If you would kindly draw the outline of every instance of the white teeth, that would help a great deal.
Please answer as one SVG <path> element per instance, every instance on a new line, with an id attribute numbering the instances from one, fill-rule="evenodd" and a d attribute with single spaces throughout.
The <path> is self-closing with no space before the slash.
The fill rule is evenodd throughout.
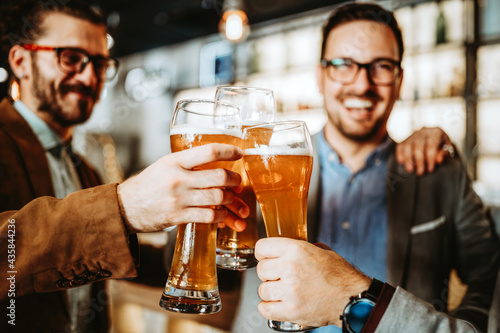
<path id="1" fill-rule="evenodd" d="M 346 108 L 356 108 L 360 109 L 367 108 L 372 108 L 373 106 L 373 102 L 369 100 L 363 99 L 351 98 L 347 98 L 349 99 L 345 99 L 343 103 Z"/>

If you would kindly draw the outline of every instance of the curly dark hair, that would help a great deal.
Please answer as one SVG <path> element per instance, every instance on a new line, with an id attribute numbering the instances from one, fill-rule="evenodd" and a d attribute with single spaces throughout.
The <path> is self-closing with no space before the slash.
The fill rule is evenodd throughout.
<path id="1" fill-rule="evenodd" d="M 401 31 L 393 13 L 377 4 L 367 3 L 349 3 L 351 4 L 344 5 L 334 10 L 323 28 L 323 40 L 321 50 L 321 59 L 323 59 L 325 51 L 326 43 L 329 34 L 333 29 L 342 24 L 354 21 L 365 20 L 376 22 L 384 24 L 390 28 L 393 32 L 399 47 L 399 55 L 401 61 L 404 50 L 403 40 Z"/>
<path id="2" fill-rule="evenodd" d="M 2 0 L 0 6 L 0 66 L 8 70 L 11 79 L 15 79 L 10 69 L 8 62 L 8 55 L 10 50 L 13 45 L 20 44 L 34 43 L 44 34 L 43 23 L 46 15 L 55 12 L 62 13 L 100 25 L 105 25 L 105 19 L 99 12 L 81 1 L 75 0 Z M 8 94 L 7 87 L 10 85 L 8 83 L 0 85 L 0 98 L 4 97 Z"/>

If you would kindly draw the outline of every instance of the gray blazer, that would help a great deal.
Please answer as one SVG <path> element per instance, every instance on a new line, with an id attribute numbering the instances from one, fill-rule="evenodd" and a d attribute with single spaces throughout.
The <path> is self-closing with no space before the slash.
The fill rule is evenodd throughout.
<path id="1" fill-rule="evenodd" d="M 408 173 L 396 162 L 393 150 L 389 159 L 386 182 L 388 235 L 387 254 L 387 282 L 398 288 L 376 332 L 450 332 L 474 331 L 468 323 L 472 324 L 481 331 L 486 331 L 490 306 L 500 262 L 500 246 L 485 209 L 481 201 L 472 189 L 472 185 L 461 159 L 457 156 L 436 168 L 435 172 L 419 177 L 412 173 Z M 308 235 L 313 243 L 317 240 L 319 204 L 321 195 L 319 158 L 316 153 L 308 203 Z M 451 269 L 456 269 L 461 280 L 468 285 L 468 290 L 460 306 L 451 313 L 446 314 L 448 295 L 448 281 Z"/>

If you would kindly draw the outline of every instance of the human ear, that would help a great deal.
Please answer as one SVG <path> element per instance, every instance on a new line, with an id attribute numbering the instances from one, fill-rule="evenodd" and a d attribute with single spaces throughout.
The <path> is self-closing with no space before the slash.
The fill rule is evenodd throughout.
<path id="1" fill-rule="evenodd" d="M 15 76 L 19 79 L 24 79 L 30 76 L 31 68 L 30 61 L 31 63 L 31 57 L 29 57 L 28 51 L 23 48 L 19 45 L 15 45 L 10 49 L 8 59 L 10 67 Z"/>
<path id="2" fill-rule="evenodd" d="M 404 71 L 401 67 L 400 75 L 399 76 L 398 85 L 396 93 L 396 99 L 398 99 L 400 98 L 400 94 L 403 80 L 404 75 Z"/>
<path id="3" fill-rule="evenodd" d="M 323 68 L 322 66 L 318 64 L 316 68 L 316 80 L 319 92 L 322 96 L 324 93 L 324 73 Z"/>

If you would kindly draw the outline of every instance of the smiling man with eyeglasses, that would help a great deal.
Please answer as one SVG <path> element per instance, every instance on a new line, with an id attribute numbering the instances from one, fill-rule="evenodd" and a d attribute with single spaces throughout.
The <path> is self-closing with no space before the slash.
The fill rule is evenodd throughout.
<path id="1" fill-rule="evenodd" d="M 106 28 L 104 22 L 98 20 L 97 14 L 92 20 L 76 17 L 60 12 L 48 12 L 44 14 L 43 24 L 40 29 L 41 35 L 32 42 L 13 46 L 10 51 L 9 58 L 12 70 L 19 82 L 21 95 L 21 102 L 41 118 L 56 132 L 65 140 L 71 136 L 73 126 L 85 122 L 90 116 L 94 106 L 98 101 L 104 82 L 113 78 L 116 73 L 118 61 L 110 57 L 107 47 Z M 30 41 L 28 37 L 21 40 Z"/>
<path id="2" fill-rule="evenodd" d="M 10 46 L 8 57 L 10 68 L 20 88 L 20 99 L 16 101 L 5 99 L 0 103 L 0 132 L 2 185 L 0 211 L 18 209 L 36 197 L 47 195 L 61 199 L 76 191 L 100 184 L 99 176 L 81 158 L 73 153 L 70 146 L 74 126 L 88 120 L 99 98 L 104 82 L 116 76 L 118 62 L 108 55 L 106 26 L 102 16 L 88 7 L 70 2 L 67 6 L 24 1 L 10 7 L 14 17 L 6 17 L 7 36 L 17 44 Z M 84 270 L 73 266 L 74 273 L 68 274 L 60 270 L 58 281 L 40 289 L 38 278 L 33 281 L 38 292 L 54 291 L 16 298 L 16 325 L 7 324 L 7 319 L 0 322 L 0 331 L 25 332 L 29 331 L 102 332 L 107 330 L 106 304 L 95 304 L 97 295 L 105 297 L 103 282 L 84 285 L 92 278 L 98 280 L 111 274 L 105 267 L 97 269 L 88 264 Z M 17 261 L 21 266 L 23 244 L 30 243 L 28 233 L 22 228 L 30 223 L 29 230 L 36 230 L 44 221 L 41 214 L 33 213 L 30 218 L 17 219 Z M 30 252 L 34 259 L 46 249 L 47 244 L 57 245 L 59 240 L 40 236 L 38 250 Z M 17 275 L 17 296 L 30 291 L 23 283 L 23 278 L 31 276 L 30 271 L 24 270 Z M 55 256 L 52 262 L 40 260 L 30 265 L 34 272 L 39 272 L 44 265 L 55 267 L 62 264 Z M 50 233 L 58 226 L 47 224 L 43 229 Z M 51 209 L 54 224 L 56 220 L 57 210 Z M 65 281 L 75 288 L 64 290 Z M 21 151 L 21 160 L 13 151 Z M 24 22 L 28 22 L 29 29 L 20 25 Z M 12 160 L 10 164 L 3 164 L 6 159 Z M 89 232 L 82 230 L 82 236 Z"/>
<path id="3" fill-rule="evenodd" d="M 142 261 L 142 272 L 137 270 L 138 248 L 136 233 L 158 231 L 187 222 L 221 223 L 239 231 L 250 210 L 241 200 L 235 199 L 232 189 L 240 184 L 241 178 L 237 173 L 222 169 L 198 170 L 199 166 L 218 161 L 233 161 L 242 157 L 241 149 L 231 145 L 211 144 L 164 156 L 140 173 L 121 183 L 102 184 L 96 171 L 70 149 L 73 127 L 89 118 L 101 92 L 104 82 L 115 77 L 118 64 L 108 53 L 105 23 L 101 15 L 77 0 L 65 1 L 15 0 L 8 7 L 3 0 L 0 4 L 0 38 L 2 51 L 8 51 L 10 68 L 20 86 L 20 100 L 5 98 L 0 102 L 0 258 L 0 271 L 10 276 L 0 278 L 0 332 L 61 332 L 102 333 L 109 332 L 108 307 L 109 303 L 104 280 L 140 277 L 148 278 L 152 274 L 144 263 L 154 260 L 154 275 L 165 281 L 167 271 L 153 259 Z M 158 253 L 149 248 L 145 251 L 157 259 L 167 252 Z"/>
<path id="4" fill-rule="evenodd" d="M 388 133 L 387 122 L 400 92 L 404 73 L 401 64 L 403 53 L 403 38 L 393 13 L 376 4 L 356 2 L 342 6 L 334 11 L 325 25 L 320 63 L 317 67 L 317 82 L 328 118 L 326 125 L 313 139 L 315 154 L 308 201 L 308 235 L 310 241 L 323 243 L 317 246 L 301 241 L 284 238 L 261 239 L 256 245 L 257 273 L 263 282 L 258 289 L 260 298 L 259 311 L 265 318 L 319 327 L 313 333 L 408 332 L 485 332 L 500 262 L 500 245 L 482 204 L 474 191 L 464 165 L 458 155 L 445 161 L 429 174 L 406 173 L 396 159 L 396 144 Z M 449 285 L 451 270 L 456 271 L 468 290 L 459 306 L 448 313 L 448 295 L 454 292 Z"/>

